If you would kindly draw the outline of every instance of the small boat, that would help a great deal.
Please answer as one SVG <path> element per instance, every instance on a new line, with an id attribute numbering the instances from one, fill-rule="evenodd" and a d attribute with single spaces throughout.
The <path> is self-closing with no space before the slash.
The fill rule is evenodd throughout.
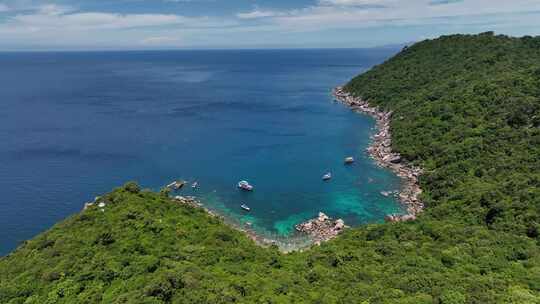
<path id="1" fill-rule="evenodd" d="M 238 184 L 238 188 L 243 189 L 241 190 L 251 191 L 253 190 L 253 186 L 251 185 L 246 181 L 240 181 Z"/>
<path id="2" fill-rule="evenodd" d="M 176 181 L 174 187 L 175 190 L 178 190 L 182 188 L 186 183 L 185 181 Z"/>
<path id="3" fill-rule="evenodd" d="M 242 204 L 240 207 L 244 210 L 249 212 L 251 210 L 250 207 L 246 206 L 248 205 Z"/>
<path id="4" fill-rule="evenodd" d="M 332 177 L 331 173 L 330 172 L 328 173 L 324 175 L 323 174 L 322 180 L 326 181 L 331 179 Z"/>
<path id="5" fill-rule="evenodd" d="M 198 186 L 198 182 L 195 182 L 190 186 L 194 189 L 196 189 Z"/>
<path id="6" fill-rule="evenodd" d="M 354 158 L 352 157 L 346 157 L 344 161 L 345 164 L 352 164 L 354 162 Z"/>
<path id="7" fill-rule="evenodd" d="M 186 183 L 185 181 L 173 181 L 173 182 L 167 185 L 166 187 L 171 189 L 178 190 L 183 187 Z"/>

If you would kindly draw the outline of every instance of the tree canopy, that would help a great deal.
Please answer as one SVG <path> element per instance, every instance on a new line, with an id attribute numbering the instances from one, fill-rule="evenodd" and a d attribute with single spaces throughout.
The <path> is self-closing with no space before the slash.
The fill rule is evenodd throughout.
<path id="1" fill-rule="evenodd" d="M 452 35 L 417 43 L 348 83 L 346 89 L 373 104 L 392 111 L 393 148 L 425 171 L 420 180 L 426 209 L 416 221 L 367 225 L 348 230 L 338 238 L 303 252 L 281 253 L 275 247 L 261 248 L 242 233 L 227 226 L 218 218 L 210 216 L 200 209 L 176 203 L 165 195 L 141 190 L 132 182 L 102 197 L 105 207 L 92 206 L 87 210 L 71 217 L 25 243 L 0 261 L 0 303 L 377 303 L 431 303 L 450 304 L 473 303 L 540 303 L 540 37 L 515 38 L 485 33 L 478 35 Z"/>

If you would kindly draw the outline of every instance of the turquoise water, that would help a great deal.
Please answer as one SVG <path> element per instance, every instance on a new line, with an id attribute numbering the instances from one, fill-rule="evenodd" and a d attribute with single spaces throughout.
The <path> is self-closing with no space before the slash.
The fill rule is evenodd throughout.
<path id="1" fill-rule="evenodd" d="M 392 198 L 381 196 L 380 191 L 399 189 L 400 180 L 388 170 L 378 168 L 364 152 L 375 124 L 372 118 L 352 112 L 341 104 L 332 102 L 331 89 L 392 55 L 396 51 L 387 49 L 352 50 L 298 50 L 52 53 L 5 54 L 0 58 L 0 80 L 4 84 L 0 94 L 0 160 L 0 253 L 5 254 L 19 243 L 46 229 L 56 222 L 81 209 L 83 203 L 129 180 L 136 180 L 144 187 L 157 190 L 175 179 L 198 181 L 201 187 L 195 191 L 188 186 L 177 195 L 194 195 L 235 224 L 251 222 L 254 230 L 265 236 L 285 239 L 294 237 L 293 226 L 322 212 L 341 218 L 350 226 L 382 221 L 385 214 L 401 211 L 401 206 Z M 256 187 L 253 192 L 240 192 L 235 185 L 244 178 Z M 343 158 L 352 155 L 357 160 L 352 166 L 343 166 Z M 322 174 L 332 171 L 333 179 L 327 183 L 321 180 Z M 239 209 L 243 202 L 253 210 L 247 213 Z"/>
<path id="2" fill-rule="evenodd" d="M 196 193 L 211 208 L 236 219 L 241 223 L 252 222 L 256 231 L 274 237 L 291 235 L 295 224 L 314 217 L 321 211 L 333 217 L 343 218 L 348 225 L 356 225 L 383 220 L 385 214 L 400 212 L 400 207 L 393 198 L 381 196 L 380 191 L 399 189 L 399 179 L 390 172 L 376 166 L 373 161 L 363 152 L 369 144 L 369 137 L 372 133 L 374 123 L 370 117 L 353 113 L 344 108 L 341 104 L 333 104 L 329 96 L 321 96 L 320 100 L 325 102 L 323 106 L 333 107 L 327 111 L 336 111 L 347 117 L 347 127 L 322 130 L 303 130 L 315 137 L 319 137 L 320 141 L 300 141 L 290 140 L 286 145 L 252 154 L 237 163 L 231 165 L 231 176 L 220 178 L 228 180 L 226 189 L 216 189 L 209 193 L 202 189 Z M 232 187 L 239 178 L 247 178 L 256 188 L 253 192 L 234 191 Z M 356 161 L 352 166 L 343 165 L 343 158 L 348 155 L 353 155 Z M 321 181 L 321 176 L 328 171 L 332 172 L 333 178 L 328 182 Z M 241 202 L 248 204 L 253 210 L 247 213 L 238 208 Z M 328 145 L 332 138 L 342 137 L 338 142 Z M 179 193 L 191 193 L 190 189 Z M 334 124 L 326 122 L 326 126 Z"/>

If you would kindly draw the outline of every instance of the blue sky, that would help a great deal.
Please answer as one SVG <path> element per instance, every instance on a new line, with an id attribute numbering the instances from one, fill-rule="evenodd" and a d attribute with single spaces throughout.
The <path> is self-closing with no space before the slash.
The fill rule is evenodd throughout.
<path id="1" fill-rule="evenodd" d="M 492 30 L 498 33 L 518 36 L 540 34 L 540 0 L 309 0 L 55 0 L 0 0 L 0 50 L 85 50 L 108 49 L 166 49 L 189 48 L 300 48 L 323 47 L 369 47 L 410 42 L 452 33 L 473 33 Z"/>

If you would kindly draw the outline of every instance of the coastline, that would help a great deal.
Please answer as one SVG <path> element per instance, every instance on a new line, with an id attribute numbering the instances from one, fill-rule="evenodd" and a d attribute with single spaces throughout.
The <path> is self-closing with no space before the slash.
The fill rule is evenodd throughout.
<path id="1" fill-rule="evenodd" d="M 284 253 L 300 250 L 300 251 L 311 246 L 317 242 L 308 232 L 307 234 L 294 237 L 289 237 L 283 240 L 276 237 L 270 237 L 257 232 L 249 225 L 239 223 L 208 208 L 196 197 L 192 196 L 175 196 L 170 198 L 173 202 L 204 210 L 209 216 L 219 218 L 227 225 L 245 234 L 258 245 L 263 247 L 276 246 Z"/>
<path id="2" fill-rule="evenodd" d="M 371 107 L 368 102 L 347 92 L 341 87 L 337 87 L 332 90 L 334 101 L 338 101 L 348 106 L 354 111 L 371 115 L 376 121 L 377 133 L 371 137 L 372 142 L 366 150 L 369 155 L 374 159 L 377 165 L 389 169 L 402 179 L 402 186 L 397 196 L 402 204 L 407 207 L 405 214 L 389 214 L 384 217 L 386 222 L 397 222 L 415 220 L 418 214 L 423 211 L 424 205 L 418 198 L 422 191 L 419 186 L 418 179 L 422 172 L 420 168 L 411 166 L 403 160 L 400 154 L 392 151 L 391 144 L 390 120 L 392 115 L 391 111 L 384 112 L 375 107 Z M 348 227 L 341 219 L 331 219 L 320 211 L 318 217 L 296 224 L 294 228 L 301 235 L 284 240 L 274 237 L 266 236 L 255 231 L 252 226 L 233 221 L 215 211 L 208 208 L 197 198 L 193 196 L 171 196 L 171 201 L 195 208 L 203 209 L 209 216 L 220 218 L 229 226 L 244 233 L 259 246 L 267 247 L 275 245 L 284 253 L 299 251 L 332 239 L 336 237 Z M 98 198 L 93 202 L 85 204 L 84 210 L 97 202 Z"/>
<path id="3" fill-rule="evenodd" d="M 398 222 L 402 221 L 415 220 L 418 214 L 422 212 L 425 207 L 418 197 L 423 192 L 419 186 L 418 179 L 422 172 L 422 168 L 413 167 L 404 160 L 399 153 L 392 151 L 391 144 L 392 142 L 390 128 L 390 122 L 393 111 L 382 111 L 377 107 L 370 106 L 369 102 L 357 97 L 346 91 L 341 86 L 333 89 L 332 94 L 336 100 L 348 106 L 354 111 L 367 114 L 375 118 L 376 122 L 377 133 L 372 136 L 372 142 L 367 149 L 368 154 L 373 158 L 378 165 L 389 169 L 402 179 L 402 186 L 398 195 L 400 202 L 407 207 L 407 214 L 389 214 L 384 219 L 389 222 Z"/>
<path id="4" fill-rule="evenodd" d="M 402 179 L 402 185 L 398 195 L 399 200 L 406 208 L 406 214 L 389 214 L 384 217 L 386 222 L 397 222 L 415 220 L 418 214 L 423 211 L 424 206 L 418 197 L 422 192 L 417 179 L 422 173 L 422 169 L 409 165 L 399 154 L 391 150 L 391 143 L 390 120 L 392 115 L 391 111 L 382 111 L 376 107 L 370 106 L 368 102 L 347 92 L 341 86 L 331 90 L 334 99 L 348 106 L 354 111 L 370 115 L 375 119 L 377 132 L 371 137 L 372 142 L 366 150 L 369 155 L 374 159 L 377 165 L 389 169 Z M 207 208 L 194 197 L 177 196 L 172 199 L 179 203 L 203 209 L 211 216 L 220 218 L 228 225 L 244 233 L 257 244 L 264 247 L 275 245 L 283 252 L 301 251 L 305 249 L 337 237 L 346 227 L 341 219 L 334 220 L 330 219 L 322 212 L 317 217 L 295 225 L 295 230 L 303 234 L 304 238 L 300 237 L 289 239 L 285 241 L 259 234 L 248 225 L 243 225 L 230 220 Z M 321 220 L 321 216 L 326 218 Z"/>

